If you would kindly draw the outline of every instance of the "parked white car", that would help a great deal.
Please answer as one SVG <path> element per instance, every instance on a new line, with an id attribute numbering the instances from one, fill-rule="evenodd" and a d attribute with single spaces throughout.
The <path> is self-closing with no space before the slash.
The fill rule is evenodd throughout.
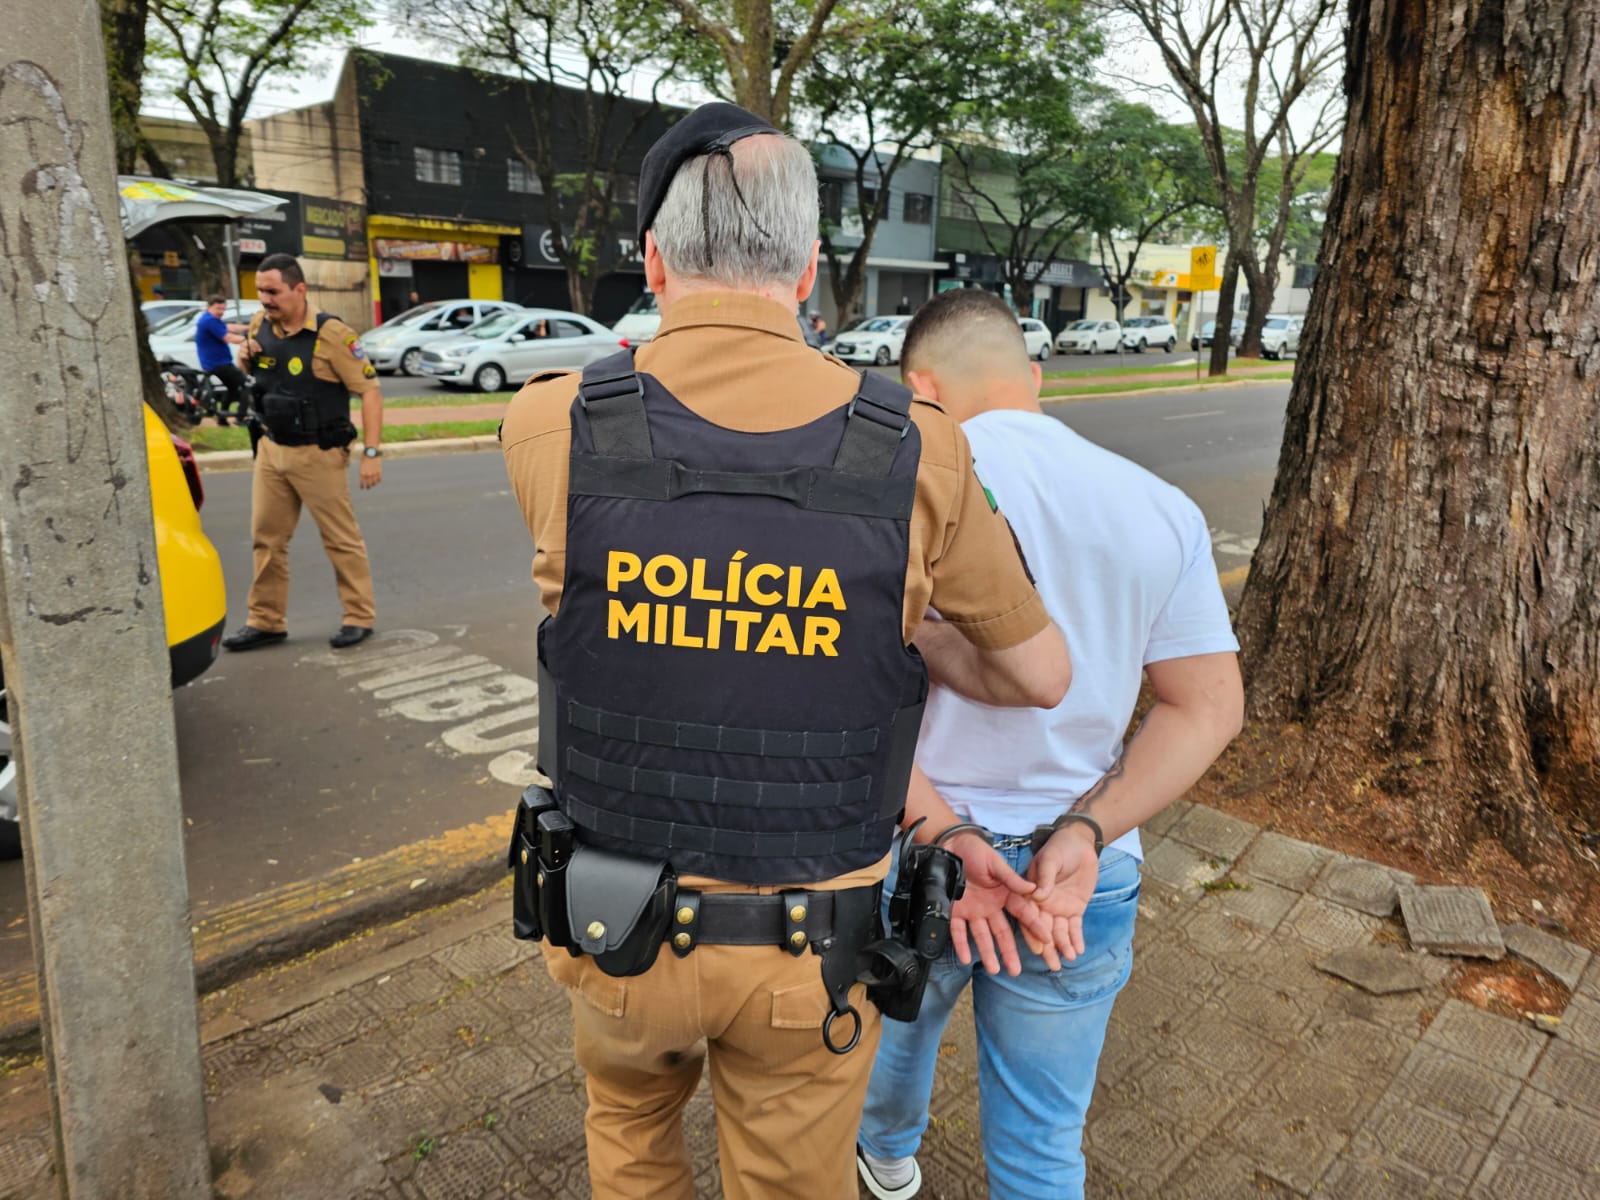
<path id="1" fill-rule="evenodd" d="M 517 309 L 490 316 L 456 337 L 430 343 L 420 352 L 419 370 L 422 375 L 446 384 L 471 386 L 482 392 L 494 393 L 541 372 L 558 369 L 576 369 L 628 345 L 628 341 L 597 322 L 576 313 L 546 309 Z"/>
<path id="2" fill-rule="evenodd" d="M 1298 353 L 1303 317 L 1286 315 L 1269 315 L 1264 324 L 1261 336 L 1261 352 L 1263 358 L 1273 360 Z"/>
<path id="3" fill-rule="evenodd" d="M 152 331 L 158 326 L 175 317 L 186 313 L 197 312 L 205 308 L 205 302 L 201 300 L 171 300 L 164 299 L 142 302 L 141 307 L 148 330 Z"/>
<path id="4" fill-rule="evenodd" d="M 907 328 L 911 320 L 911 316 L 877 316 L 869 319 L 841 334 L 827 348 L 828 352 L 847 362 L 871 363 L 882 366 L 899 362 Z"/>
<path id="5" fill-rule="evenodd" d="M 156 362 L 176 361 L 194 370 L 199 370 L 199 360 L 195 344 L 195 333 L 199 318 L 205 310 L 203 306 L 199 309 L 172 317 L 152 331 L 148 340 Z M 231 324 L 246 324 L 262 306 L 258 300 L 229 301 L 222 319 Z"/>
<path id="6" fill-rule="evenodd" d="M 1122 343 L 1127 349 L 1141 353 L 1151 347 L 1158 347 L 1167 352 L 1171 352 L 1177 343 L 1177 331 L 1172 322 L 1164 317 L 1134 317 L 1122 323 Z"/>
<path id="7" fill-rule="evenodd" d="M 628 339 L 630 345 L 651 341 L 658 330 L 661 318 L 657 297 L 652 293 L 646 292 L 636 299 L 625 314 L 611 329 L 620 337 Z"/>
<path id="8" fill-rule="evenodd" d="M 1063 329 L 1056 339 L 1056 348 L 1062 352 L 1092 354 L 1113 352 L 1117 349 L 1121 336 L 1121 327 L 1117 321 L 1107 320 L 1086 319 L 1074 322 Z"/>
<path id="9" fill-rule="evenodd" d="M 1042 362 L 1049 359 L 1051 351 L 1051 336 L 1048 328 L 1043 322 L 1025 317 L 1019 321 L 1029 356 Z"/>
<path id="10" fill-rule="evenodd" d="M 525 311 L 512 302 L 458 299 L 426 302 L 387 321 L 360 337 L 359 344 L 368 361 L 382 374 L 397 370 L 403 375 L 419 375 L 423 347 L 433 342 L 460 334 L 484 318 L 508 311 Z"/>

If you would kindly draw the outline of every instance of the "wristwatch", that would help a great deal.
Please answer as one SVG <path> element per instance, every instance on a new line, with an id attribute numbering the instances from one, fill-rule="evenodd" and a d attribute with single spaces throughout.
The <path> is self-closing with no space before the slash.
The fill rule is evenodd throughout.
<path id="1" fill-rule="evenodd" d="M 381 447 L 369 446 L 364 448 L 364 457 L 369 458 L 379 458 L 382 454 Z"/>

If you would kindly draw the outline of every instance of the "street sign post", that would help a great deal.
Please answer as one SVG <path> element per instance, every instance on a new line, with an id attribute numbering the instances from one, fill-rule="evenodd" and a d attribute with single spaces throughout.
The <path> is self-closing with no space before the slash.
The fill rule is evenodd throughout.
<path id="1" fill-rule="evenodd" d="M 1196 380 L 1200 380 L 1200 363 L 1199 340 L 1203 326 L 1203 292 L 1216 288 L 1218 282 L 1215 273 L 1217 246 L 1195 246 L 1191 250 L 1190 286 L 1196 301 L 1195 331 L 1194 338 L 1196 342 Z"/>

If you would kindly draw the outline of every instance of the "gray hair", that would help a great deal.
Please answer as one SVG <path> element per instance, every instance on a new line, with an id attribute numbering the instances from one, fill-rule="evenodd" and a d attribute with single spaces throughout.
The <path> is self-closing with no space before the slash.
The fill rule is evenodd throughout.
<path id="1" fill-rule="evenodd" d="M 678 171 L 650 228 L 666 268 L 678 275 L 745 290 L 795 283 L 808 267 L 819 224 L 818 183 L 811 153 L 799 142 L 786 136 L 762 134 L 741 139 L 730 146 L 731 160 L 720 153 L 691 158 Z"/>

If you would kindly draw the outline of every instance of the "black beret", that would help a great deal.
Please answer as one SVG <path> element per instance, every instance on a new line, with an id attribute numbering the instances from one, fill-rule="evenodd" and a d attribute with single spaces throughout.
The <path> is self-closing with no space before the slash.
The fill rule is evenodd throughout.
<path id="1" fill-rule="evenodd" d="M 749 136 L 779 133 L 773 125 L 745 109 L 729 103 L 716 102 L 701 105 L 669 129 L 646 153 L 641 169 L 638 205 L 638 242 L 642 253 L 644 234 L 652 224 L 680 167 L 688 160 L 714 151 L 725 150 L 735 142 Z"/>

